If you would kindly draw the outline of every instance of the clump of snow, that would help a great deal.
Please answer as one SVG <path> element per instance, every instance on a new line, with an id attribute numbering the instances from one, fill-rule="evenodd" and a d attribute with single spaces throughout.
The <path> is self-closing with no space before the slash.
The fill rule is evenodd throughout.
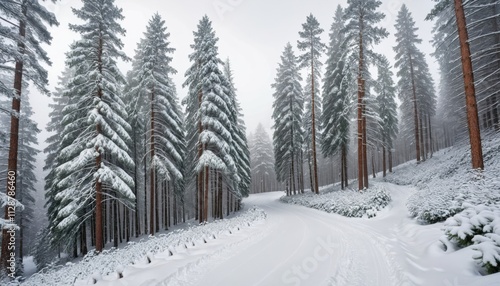
<path id="1" fill-rule="evenodd" d="M 496 205 L 487 206 L 485 205 L 476 205 L 464 204 L 466 209 L 450 218 L 448 218 L 444 224 L 444 231 L 449 242 L 454 243 L 460 247 L 470 247 L 477 252 L 472 256 L 479 264 L 487 269 L 488 273 L 495 273 L 500 271 L 500 206 Z"/>
<path id="2" fill-rule="evenodd" d="M 79 262 L 64 266 L 54 266 L 43 269 L 26 280 L 22 285 L 74 285 L 75 281 L 87 281 L 90 285 L 107 276 L 108 281 L 112 275 L 115 279 L 119 279 L 127 273 L 125 269 L 127 265 L 145 265 L 152 262 L 164 253 L 168 256 L 174 255 L 179 250 L 191 247 L 228 234 L 249 226 L 266 219 L 266 214 L 262 209 L 252 208 L 233 218 L 220 220 L 205 224 L 193 226 L 185 229 L 179 229 L 165 234 L 161 234 L 157 236 L 151 236 L 137 243 L 131 242 L 125 248 L 119 249 L 104 250 L 101 254 L 97 255 L 92 251 Z"/>
<path id="3" fill-rule="evenodd" d="M 465 205 L 495 204 L 500 202 L 500 180 L 498 176 L 500 172 L 500 162 L 497 158 L 500 154 L 500 136 L 496 134 L 491 134 L 482 139 L 485 170 L 481 172 L 471 169 L 470 148 L 466 142 L 440 151 L 427 161 L 417 165 L 412 161 L 395 168 L 394 173 L 388 175 L 386 181 L 400 185 L 414 185 L 420 190 L 410 197 L 407 204 L 410 214 L 423 223 L 434 223 L 443 221 L 466 209 Z"/>
<path id="4" fill-rule="evenodd" d="M 372 217 L 376 216 L 377 212 L 387 206 L 391 200 L 391 198 L 388 192 L 380 186 L 376 185 L 362 192 L 348 189 L 343 191 L 339 190 L 335 190 L 334 186 L 329 187 L 318 195 L 312 193 L 308 193 L 291 196 L 284 196 L 280 198 L 281 201 L 292 204 L 300 205 L 316 209 L 330 213 L 334 213 L 348 217 L 364 217 L 362 216 Z"/>

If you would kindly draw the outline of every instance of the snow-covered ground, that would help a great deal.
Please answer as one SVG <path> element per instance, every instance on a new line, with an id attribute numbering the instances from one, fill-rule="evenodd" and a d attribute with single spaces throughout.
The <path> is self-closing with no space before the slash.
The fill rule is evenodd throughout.
<path id="1" fill-rule="evenodd" d="M 474 262 L 470 259 L 472 249 L 445 252 L 439 239 L 442 235 L 443 224 L 422 225 L 408 215 L 405 201 L 417 190 L 407 186 L 398 186 L 388 183 L 378 183 L 392 196 L 392 202 L 374 218 L 349 218 L 313 209 L 280 202 L 281 192 L 252 195 L 244 201 L 246 206 L 264 210 L 267 218 L 249 226 L 243 223 L 239 231 L 233 226 L 231 235 L 226 229 L 215 241 L 208 235 L 189 238 L 186 243 L 194 242 L 195 246 L 188 246 L 187 250 L 184 245 L 170 246 L 151 256 L 152 263 L 147 263 L 146 255 L 130 266 L 121 256 L 105 255 L 115 257 L 117 265 L 124 265 L 123 278 L 118 278 L 118 273 L 100 277 L 95 285 L 201 285 L 205 286 L 236 285 L 333 285 L 337 286 L 376 285 L 420 285 L 481 286 L 500 285 L 500 274 L 481 276 L 477 271 Z M 25 285 L 69 285 L 60 283 L 52 283 L 49 279 L 40 280 L 40 274 L 36 274 Z M 74 265 L 62 269 L 57 274 L 72 282 L 75 278 Z M 91 266 L 101 270 L 108 268 L 102 260 L 94 259 Z M 75 285 L 90 285 L 92 281 L 91 275 L 85 275 L 86 279 L 77 280 Z M 145 244 L 152 245 L 158 243 L 161 238 L 157 238 Z M 64 279 L 53 274 L 50 279 Z M 263 217 L 262 212 L 253 211 Z"/>
<path id="2" fill-rule="evenodd" d="M 484 142 L 486 171 L 481 174 L 483 180 L 470 180 L 479 174 L 468 171 L 467 147 L 461 146 L 441 151 L 432 159 L 419 165 L 411 162 L 395 169 L 395 173 L 387 178 L 388 182 L 379 179 L 370 181 L 375 190 L 381 191 L 393 200 L 383 200 L 386 207 L 378 211 L 376 217 L 351 218 L 328 212 L 328 208 L 314 207 L 318 196 L 297 196 L 292 200 L 311 207 L 283 203 L 280 199 L 284 193 L 278 192 L 252 195 L 244 201 L 246 211 L 234 218 L 160 236 L 130 245 L 126 248 L 91 258 L 50 273 L 33 275 L 24 285 L 91 285 L 94 279 L 97 285 L 164 285 L 168 286 L 181 285 L 223 286 L 228 285 L 308 285 L 355 286 L 359 285 L 404 286 L 414 285 L 433 286 L 485 286 L 500 285 L 500 273 L 483 276 L 484 271 L 473 258 L 482 250 L 492 255 L 497 251 L 500 259 L 500 248 L 493 243 L 500 238 L 493 233 L 500 232 L 500 212 L 496 198 L 499 192 L 498 179 L 500 146 L 498 138 L 487 138 Z M 422 209 L 436 216 L 438 223 L 423 225 Z M 474 245 L 461 249 L 452 242 L 455 237 Z M 363 196 L 354 195 L 350 198 L 362 202 L 368 196 L 368 192 Z M 325 196 L 338 196 L 341 192 L 325 192 Z M 441 222 L 452 215 L 448 222 Z"/>
<path id="3" fill-rule="evenodd" d="M 204 225 L 199 225 L 177 230 L 145 239 L 138 242 L 132 242 L 124 248 L 118 249 L 105 250 L 102 254 L 95 256 L 90 253 L 83 260 L 76 263 L 68 262 L 66 265 L 47 269 L 35 274 L 25 281 L 22 285 L 44 286 L 53 285 L 89 285 L 93 284 L 102 285 L 123 285 L 122 283 L 130 283 L 125 285 L 154 285 L 177 270 L 181 268 L 204 259 L 207 253 L 218 253 L 233 241 L 233 237 L 246 238 L 254 234 L 252 230 L 265 221 L 266 215 L 262 209 L 250 208 L 236 216 L 229 219 L 215 221 Z"/>

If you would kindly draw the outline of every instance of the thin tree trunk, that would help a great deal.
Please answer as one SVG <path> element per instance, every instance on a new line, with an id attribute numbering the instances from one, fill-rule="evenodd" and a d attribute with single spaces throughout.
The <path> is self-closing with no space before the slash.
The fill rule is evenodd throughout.
<path id="1" fill-rule="evenodd" d="M 416 156 L 417 164 L 420 163 L 421 159 L 420 154 L 421 154 L 420 145 L 419 123 L 418 108 L 416 89 L 414 70 L 413 65 L 413 60 L 411 56 L 411 54 L 409 54 L 410 71 L 412 84 L 413 103 L 414 115 L 414 122 L 415 134 Z"/>
<path id="2" fill-rule="evenodd" d="M 472 165 L 473 169 L 484 169 L 483 156 L 481 143 L 481 139 L 475 90 L 475 85 L 470 51 L 468 34 L 462 0 L 455 0 L 455 12 L 458 32 L 461 51 L 462 67 L 464 78 L 464 84 L 465 88 L 467 117 L 469 134 L 471 149 Z"/>
<path id="3" fill-rule="evenodd" d="M 313 180 L 314 186 L 314 192 L 319 195 L 318 175 L 317 164 L 316 141 L 316 133 L 315 110 L 315 91 L 314 72 L 313 49 L 311 46 L 311 51 L 312 55 L 311 60 L 311 88 L 312 96 L 311 100 L 312 108 L 312 142 L 313 164 L 313 168 L 314 182 Z"/>
<path id="4" fill-rule="evenodd" d="M 375 153 L 373 149 L 372 152 L 371 156 L 372 170 L 372 174 L 373 178 L 376 178 L 375 167 L 375 156 L 374 152 Z"/>
<path id="5" fill-rule="evenodd" d="M 139 198 L 138 177 L 138 164 L 135 164 L 134 169 L 134 180 L 135 200 L 135 210 L 134 214 L 135 232 L 136 239 L 139 235 L 139 223 L 140 225 L 139 218 L 139 203 L 138 196 Z M 137 163 L 137 148 L 138 148 L 137 144 L 137 140 L 136 131 L 134 131 L 134 159 Z"/>
<path id="6" fill-rule="evenodd" d="M 112 201 L 112 218 L 111 223 L 113 227 L 113 246 L 116 248 L 118 248 L 118 239 L 119 235 L 118 222 L 118 210 L 117 201 L 118 200 L 114 199 Z M 114 194 L 116 198 L 116 193 L 114 193 Z"/>
<path id="7" fill-rule="evenodd" d="M 363 164 L 364 160 L 363 159 L 363 107 L 362 109 L 363 103 L 363 80 L 360 75 L 358 79 L 358 104 L 357 108 L 358 114 L 358 143 L 358 182 L 359 190 L 364 190 L 364 177 L 363 173 L 364 169 Z"/>
<path id="8" fill-rule="evenodd" d="M 205 177 L 204 182 L 204 198 L 203 221 L 208 221 L 208 210 L 209 200 L 208 195 L 210 190 L 209 189 L 209 168 L 207 167 L 205 167 L 204 176 Z"/>
<path id="9" fill-rule="evenodd" d="M 363 158 L 363 168 L 364 166 L 363 174 L 364 186 L 365 188 L 369 188 L 369 174 L 368 170 L 367 141 L 367 132 L 366 111 L 366 103 L 364 103 L 363 106 Z M 363 97 L 365 97 L 364 85 L 363 88 Z"/>
<path id="10" fill-rule="evenodd" d="M 420 137 L 421 155 L 421 160 L 425 162 L 427 158 L 427 154 L 426 156 L 427 151 L 425 147 L 425 136 L 426 132 L 425 132 L 423 124 L 422 119 L 424 116 L 425 115 L 420 114 L 419 119 L 420 133 Z"/>
<path id="11" fill-rule="evenodd" d="M 386 175 L 386 150 L 385 146 L 382 146 L 382 155 L 383 171 L 383 176 L 385 179 Z"/>
<path id="12" fill-rule="evenodd" d="M 394 171 L 392 170 L 393 164 L 393 160 L 392 151 L 390 147 L 388 150 L 388 158 L 389 172 L 391 173 Z"/>

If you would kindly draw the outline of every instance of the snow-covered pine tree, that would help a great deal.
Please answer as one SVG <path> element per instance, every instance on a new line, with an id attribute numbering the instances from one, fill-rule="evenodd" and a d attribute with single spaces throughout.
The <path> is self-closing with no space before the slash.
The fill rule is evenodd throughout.
<path id="1" fill-rule="evenodd" d="M 287 195 L 296 194 L 296 182 L 297 164 L 303 143 L 303 118 L 304 98 L 302 88 L 300 82 L 302 79 L 299 73 L 298 60 L 293 51 L 291 44 L 289 42 L 285 48 L 278 67 L 275 82 L 272 86 L 274 90 L 273 116 L 274 124 L 273 142 L 275 159 L 275 170 L 278 182 L 284 182 L 287 187 Z"/>
<path id="2" fill-rule="evenodd" d="M 417 163 L 420 163 L 422 154 L 421 149 L 421 142 L 420 138 L 423 134 L 420 134 L 419 115 L 420 90 L 417 89 L 417 77 L 416 72 L 422 69 L 425 59 L 421 51 L 417 48 L 417 44 L 421 43 L 421 39 L 419 39 L 416 33 L 418 29 L 415 25 L 415 22 L 412 17 L 405 4 L 403 4 L 396 20 L 396 40 L 397 44 L 394 48 L 396 55 L 396 61 L 395 66 L 398 70 L 397 74 L 399 78 L 398 85 L 400 99 L 402 102 L 403 123 L 408 130 L 411 122 L 413 126 L 414 140 L 413 142 L 416 149 L 416 155 Z"/>
<path id="3" fill-rule="evenodd" d="M 189 93 L 183 102 L 186 106 L 186 116 L 188 143 L 187 147 L 188 157 L 187 168 L 188 180 L 192 183 L 196 177 L 196 192 L 197 216 L 200 222 L 207 221 L 209 204 L 208 197 L 210 190 L 210 177 L 211 171 L 224 173 L 225 185 L 239 185 L 239 178 L 235 159 L 232 155 L 232 150 L 231 146 L 233 138 L 231 133 L 232 127 L 230 116 L 230 99 L 228 95 L 227 81 L 220 67 L 223 63 L 218 56 L 217 38 L 208 17 L 204 16 L 200 21 L 194 35 L 194 42 L 191 46 L 193 50 L 189 57 L 192 65 L 185 73 L 186 79 L 184 86 L 189 86 Z"/>
<path id="4" fill-rule="evenodd" d="M 229 59 L 228 58 L 224 64 L 224 72 L 227 82 L 227 93 L 230 100 L 229 104 L 230 114 L 230 118 L 232 126 L 232 131 L 231 132 L 233 139 L 231 149 L 232 147 L 232 155 L 235 160 L 238 172 L 238 176 L 239 182 L 235 190 L 239 198 L 249 196 L 251 180 L 250 156 L 246 133 L 246 129 L 241 108 L 236 93 L 237 91 L 234 85 L 233 73 Z M 220 196 L 220 218 L 222 218 L 222 192 Z"/>
<path id="5" fill-rule="evenodd" d="M 387 30 L 376 25 L 386 16 L 377 10 L 383 2 L 376 0 L 348 0 L 348 6 L 345 10 L 344 19 L 347 23 L 342 31 L 345 33 L 346 49 L 352 50 L 352 58 L 357 59 L 358 68 L 357 81 L 358 87 L 357 110 L 357 115 L 358 126 L 357 130 L 358 138 L 358 181 L 360 190 L 368 186 L 368 175 L 366 171 L 367 160 L 366 151 L 366 144 L 362 144 L 366 141 L 366 128 L 363 128 L 366 123 L 366 119 L 364 113 L 365 102 L 363 97 L 365 92 L 365 81 L 369 79 L 368 75 L 368 63 L 373 60 L 378 56 L 370 49 L 373 44 L 377 44 L 382 39 L 388 36 Z"/>
<path id="6" fill-rule="evenodd" d="M 456 27 L 456 32 L 449 33 L 457 36 L 460 49 L 461 66 L 466 103 L 467 124 L 469 139 L 471 150 L 472 167 L 475 169 L 484 169 L 483 154 L 482 149 L 478 108 L 478 104 L 476 88 L 475 71 L 472 58 L 471 45 L 472 40 L 478 40 L 483 41 L 484 30 L 481 21 L 492 19 L 494 30 L 490 33 L 486 33 L 487 36 L 495 36 L 497 44 L 500 40 L 497 34 L 500 34 L 498 16 L 498 3 L 481 1 L 466 1 L 467 5 L 477 10 L 467 15 L 466 6 L 462 0 L 457 0 L 453 2 L 446 0 L 437 0 L 435 6 L 426 19 L 431 20 L 440 14 L 445 17 L 446 26 L 450 26 L 453 22 Z M 470 22 L 472 14 L 478 14 L 481 8 L 485 8 L 494 11 L 491 17 L 481 14 L 477 16 L 482 20 Z M 474 25 L 478 30 L 477 37 L 473 38 L 469 37 L 470 30 L 474 30 Z M 477 58 L 484 59 L 484 54 L 476 54 Z M 492 55 L 498 54 L 498 49 L 494 49 Z M 492 48 L 488 44 L 486 48 Z"/>
<path id="7" fill-rule="evenodd" d="M 8 193 L 9 187 L 16 190 L 16 181 L 18 161 L 19 137 L 19 115 L 21 111 L 21 100 L 23 81 L 30 81 L 43 93 L 48 93 L 47 86 L 47 72 L 41 63 L 52 64 L 41 44 L 50 44 L 52 39 L 46 25 L 59 25 L 54 14 L 46 10 L 44 6 L 40 4 L 38 0 L 16 0 L 0 2 L 0 13 L 2 17 L 0 21 L 0 62 L 11 62 L 15 63 L 12 67 L 4 64 L 0 65 L 0 70 L 8 70 L 15 71 L 11 75 L 14 79 L 12 88 L 8 87 L 4 81 L 0 85 L 0 93 L 12 98 L 12 108 L 10 112 L 10 120 L 8 173 L 12 179 L 5 192 L 14 200 L 15 196 L 13 192 Z M 8 247 L 8 240 L 2 239 L 0 273 L 6 273 L 7 259 L 12 252 Z M 2 237 L 7 238 L 7 228 L 3 228 Z M 5 208 L 5 219 L 9 218 L 7 208 Z"/>
<path id="8" fill-rule="evenodd" d="M 385 55 L 378 64 L 378 77 L 374 89 L 377 95 L 378 108 L 379 116 L 381 120 L 379 133 L 381 137 L 382 153 L 382 159 L 383 177 L 386 177 L 387 163 L 387 157 L 388 159 L 390 172 L 392 172 L 392 151 L 394 147 L 393 143 L 398 130 L 397 105 L 395 101 L 396 93 L 396 89 L 395 84 L 392 78 L 393 74 L 391 70 L 391 66 Z"/>
<path id="9" fill-rule="evenodd" d="M 155 14 L 149 22 L 137 56 L 134 65 L 138 70 L 134 71 L 136 85 L 131 87 L 133 91 L 137 93 L 137 98 L 132 100 L 146 102 L 148 118 L 146 126 L 149 164 L 149 190 L 150 194 L 149 215 L 149 233 L 154 236 L 158 218 L 156 212 L 158 202 L 154 199 L 167 200 L 161 196 L 161 189 L 156 190 L 160 184 L 170 182 L 174 185 L 176 181 L 183 181 L 182 164 L 185 150 L 184 133 L 182 122 L 182 116 L 178 102 L 175 87 L 170 76 L 177 72 L 171 66 L 172 57 L 169 55 L 174 52 L 168 40 L 170 34 L 166 31 L 165 22 L 159 14 Z M 136 112 L 142 109 L 137 107 Z"/>
<path id="10" fill-rule="evenodd" d="M 120 86 L 125 80 L 116 65 L 116 59 L 129 60 L 121 50 L 123 44 L 118 36 L 126 34 L 117 21 L 123 19 L 122 10 L 114 5 L 114 0 L 83 0 L 83 8 L 73 10 L 74 14 L 85 23 L 78 25 L 70 25 L 70 29 L 82 35 L 81 39 L 72 44 L 67 60 L 67 65 L 74 70 L 75 74 L 64 93 L 70 103 L 65 108 L 62 123 L 64 127 L 61 137 L 64 142 L 63 147 L 58 153 L 53 188 L 57 188 L 56 198 L 62 206 L 58 213 L 57 220 L 52 222 L 52 229 L 59 232 L 61 238 L 75 239 L 80 228 L 93 216 L 95 248 L 97 252 L 101 252 L 104 246 L 103 225 L 103 200 L 118 200 L 127 207 L 133 208 L 135 199 L 132 189 L 134 182 L 132 177 L 125 170 L 133 167 L 134 163 L 129 154 L 130 135 L 131 127 L 126 121 L 126 113 L 120 92 Z"/>
<path id="11" fill-rule="evenodd" d="M 252 168 L 252 182 L 254 186 L 254 192 L 265 192 L 270 190 L 271 185 L 275 179 L 273 146 L 269 135 L 266 131 L 261 123 L 259 123 L 252 137 L 253 144 L 250 151 Z"/>
<path id="12" fill-rule="evenodd" d="M 311 140 L 311 143 L 307 145 L 311 148 L 311 152 L 306 151 L 307 154 L 311 153 L 312 157 L 307 161 L 313 161 L 308 165 L 312 165 L 313 173 L 309 174 L 314 178 L 310 181 L 312 182 L 311 189 L 314 193 L 319 194 L 317 158 L 317 151 L 316 151 L 318 143 L 316 141 L 319 131 L 321 127 L 316 125 L 318 124 L 320 115 L 320 109 L 316 114 L 316 107 L 320 107 L 319 86 L 319 79 L 321 75 L 321 68 L 322 64 L 320 59 L 325 50 L 326 46 L 322 41 L 320 37 L 324 30 L 320 26 L 316 18 L 311 13 L 306 19 L 306 23 L 302 24 L 303 30 L 299 32 L 300 39 L 297 44 L 299 50 L 303 52 L 299 57 L 299 66 L 302 68 L 308 68 L 311 76 L 307 78 L 309 82 L 308 87 L 311 90 L 306 93 L 311 97 L 310 102 L 311 112 L 305 115 L 310 115 L 311 119 L 305 119 L 311 121 L 311 136 L 307 136 L 307 130 L 306 133 L 306 137 Z"/>
<path id="13" fill-rule="evenodd" d="M 346 49 L 343 28 L 344 28 L 343 11 L 342 7 L 339 5 L 336 10 L 333 23 L 330 30 L 330 41 L 327 54 L 326 68 L 325 75 L 323 79 L 323 112 L 321 118 L 321 122 L 323 129 L 321 145 L 322 154 L 326 157 L 331 157 L 340 153 L 341 177 L 341 186 L 343 189 L 348 186 L 347 158 L 350 136 L 350 124 L 353 106 L 352 99 L 348 89 L 351 84 L 351 78 L 350 71 L 347 65 L 347 58 L 348 54 Z"/>
<path id="14" fill-rule="evenodd" d="M 311 79 L 311 74 L 309 74 L 306 81 L 306 84 L 304 88 L 304 99 L 305 105 L 304 107 L 305 111 L 303 120 L 304 128 L 304 151 L 307 158 L 307 166 L 309 171 L 310 191 L 316 192 L 314 180 L 315 173 L 314 172 L 313 151 L 312 142 L 315 141 L 316 147 L 321 146 L 322 129 L 320 119 L 322 115 L 322 111 L 319 82 L 320 80 L 316 74 L 315 79 Z M 314 116 L 315 123 L 314 125 L 316 130 L 315 134 L 316 140 L 312 140 L 313 129 L 312 118 L 313 118 L 312 114 L 313 110 L 312 105 L 312 91 L 314 90 L 315 95 L 314 105 L 315 103 L 314 111 L 315 115 Z M 314 89 L 310 86 L 313 82 L 315 85 Z"/>

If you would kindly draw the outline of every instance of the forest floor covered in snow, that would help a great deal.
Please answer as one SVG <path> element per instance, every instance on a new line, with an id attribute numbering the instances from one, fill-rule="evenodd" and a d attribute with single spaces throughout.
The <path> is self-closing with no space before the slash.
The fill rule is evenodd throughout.
<path id="1" fill-rule="evenodd" d="M 82 261 L 33 275 L 23 285 L 93 285 L 169 285 L 207 285 L 300 285 L 363 286 L 367 285 L 394 286 L 420 285 L 425 286 L 483 286 L 500 285 L 500 273 L 486 275 L 485 261 L 493 263 L 500 252 L 500 212 L 498 208 L 500 161 L 500 139 L 494 136 L 484 139 L 485 171 L 481 173 L 470 171 L 467 144 L 437 152 L 434 157 L 418 165 L 413 161 L 398 167 L 386 178 L 371 180 L 372 189 L 361 194 L 340 192 L 336 186 L 323 188 L 321 196 L 306 194 L 283 199 L 283 192 L 277 192 L 252 195 L 244 200 L 245 210 L 233 218 L 152 237 L 130 245 L 123 249 L 113 250 L 97 256 L 90 255 Z M 345 205 L 357 205 L 343 213 Z"/>

